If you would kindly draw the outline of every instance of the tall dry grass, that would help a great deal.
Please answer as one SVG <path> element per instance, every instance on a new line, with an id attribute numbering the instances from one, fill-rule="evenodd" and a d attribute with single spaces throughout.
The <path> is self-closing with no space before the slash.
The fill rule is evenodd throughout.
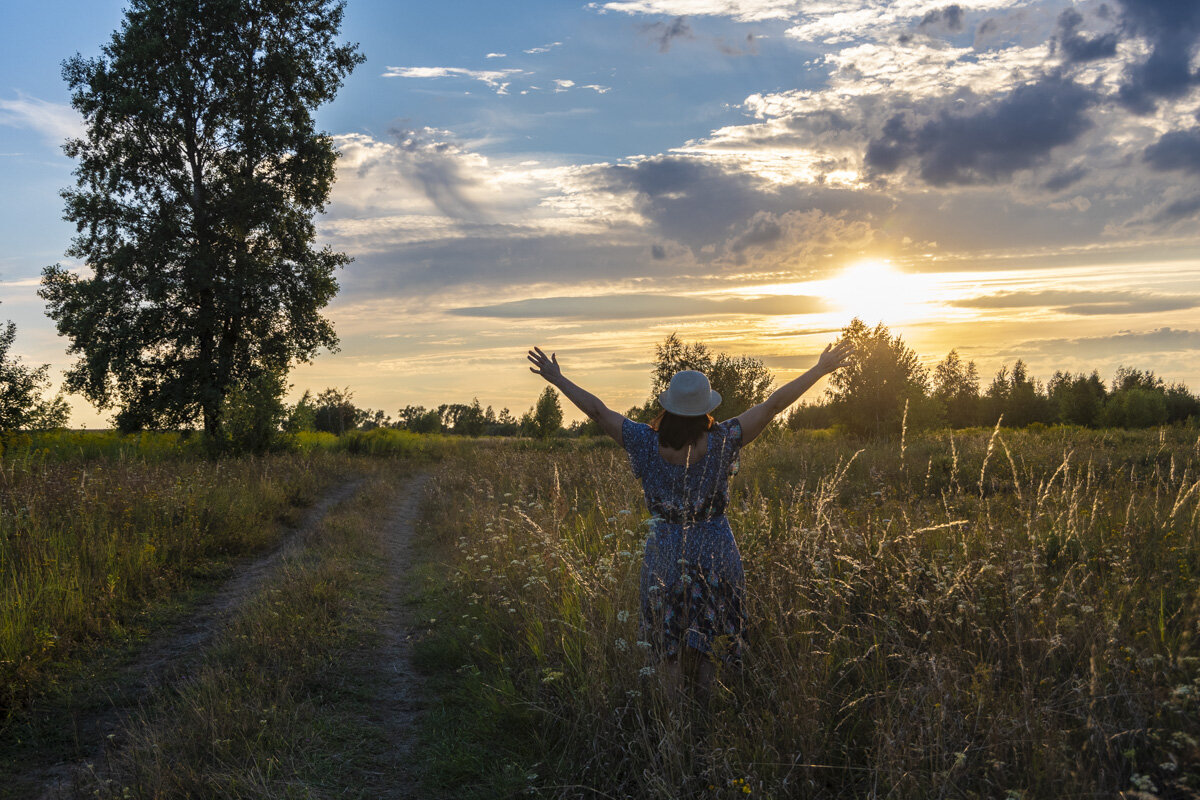
<path id="1" fill-rule="evenodd" d="M 425 644 L 432 666 L 456 667 L 480 717 L 518 708 L 530 733 L 486 741 L 504 769 L 480 769 L 460 781 L 493 780 L 491 791 L 550 797 L 676 797 L 693 790 L 710 797 L 1105 797 L 1133 791 L 1164 797 L 1195 797 L 1200 790 L 1200 526 L 1200 444 L 1194 431 L 1096 432 L 1069 429 L 1017 432 L 996 429 L 906 436 L 902 443 L 857 443 L 824 433 L 778 433 L 746 448 L 729 515 L 747 568 L 749 649 L 740 671 L 725 671 L 707 712 L 672 687 L 637 633 L 637 577 L 648 526 L 640 494 L 621 451 L 541 452 L 482 447 L 444 464 L 427 509 L 428 534 L 446 553 L 449 598 L 442 624 Z"/>
<path id="2" fill-rule="evenodd" d="M 66 437 L 54 444 L 60 450 L 10 450 L 0 462 L 0 722 L 53 681 L 55 669 L 76 659 L 91 645 L 127 628 L 140 610 L 222 567 L 232 558 L 265 548 L 281 536 L 280 522 L 294 507 L 310 504 L 322 488 L 350 468 L 346 456 L 289 454 L 214 462 L 184 457 L 139 458 L 87 452 L 95 443 L 85 434 L 72 446 Z"/>

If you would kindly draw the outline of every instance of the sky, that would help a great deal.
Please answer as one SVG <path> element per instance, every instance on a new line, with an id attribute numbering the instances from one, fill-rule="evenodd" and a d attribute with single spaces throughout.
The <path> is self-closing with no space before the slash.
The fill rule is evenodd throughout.
<path id="1" fill-rule="evenodd" d="M 343 35 L 367 57 L 316 119 L 339 147 L 338 178 L 318 229 L 321 240 L 355 259 L 337 276 L 342 290 L 327 310 L 342 344 L 292 372 L 293 397 L 305 388 L 350 387 L 358 405 L 386 410 L 472 401 L 521 414 L 543 388 L 525 368 L 524 351 L 535 344 L 557 352 L 565 374 L 621 411 L 647 398 L 654 345 L 673 332 L 718 350 L 761 358 L 781 383 L 805 371 L 851 317 L 887 324 L 931 366 L 954 348 L 986 377 L 1020 357 L 1043 381 L 1057 369 L 1113 375 L 1119 365 L 1137 366 L 1200 390 L 1200 3 L 1188 0 L 624 0 L 612 2 L 411 2 L 348 0 Z M 62 262 L 72 234 L 58 193 L 74 181 L 60 143 L 80 129 L 59 65 L 74 53 L 96 56 L 124 13 L 121 2 L 64 0 L 8 8 L 0 40 L 0 314 L 19 326 L 15 350 L 29 363 L 49 363 L 56 379 L 73 360 L 36 294 L 42 267 Z M 73 396 L 73 424 L 102 427 L 112 415 Z"/>

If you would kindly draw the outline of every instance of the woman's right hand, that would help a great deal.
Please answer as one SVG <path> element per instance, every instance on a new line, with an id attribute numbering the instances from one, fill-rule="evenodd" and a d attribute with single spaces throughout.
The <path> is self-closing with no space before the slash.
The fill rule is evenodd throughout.
<path id="1" fill-rule="evenodd" d="M 535 346 L 532 350 L 528 351 L 527 359 L 535 366 L 530 367 L 530 371 L 541 376 L 553 384 L 562 377 L 561 369 L 553 352 L 548 358 L 545 353 Z"/>
<path id="2" fill-rule="evenodd" d="M 835 344 L 828 345 L 819 357 L 817 368 L 822 374 L 829 374 L 847 365 L 854 354 L 854 346 L 847 340 L 843 340 Z"/>

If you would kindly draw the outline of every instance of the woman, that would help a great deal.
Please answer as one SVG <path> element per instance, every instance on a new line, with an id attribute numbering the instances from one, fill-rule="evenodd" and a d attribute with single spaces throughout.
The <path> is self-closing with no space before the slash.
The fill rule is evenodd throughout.
<path id="1" fill-rule="evenodd" d="M 854 350 L 847 341 L 826 347 L 814 368 L 772 393 L 767 400 L 718 425 L 710 414 L 722 401 L 702 373 L 690 370 L 678 372 L 658 399 L 663 411 L 652 425 L 637 423 L 606 407 L 599 399 L 564 377 L 554 353 L 549 358 L 537 347 L 527 353 L 532 372 L 544 377 L 627 451 L 635 474 L 641 480 L 648 507 L 655 519 L 646 544 L 640 582 L 642 633 L 664 657 L 671 671 L 688 675 L 706 695 L 713 677 L 716 658 L 731 664 L 739 659 L 743 645 L 745 584 L 741 558 L 725 513 L 729 495 L 728 478 L 737 471 L 739 449 L 754 440 L 776 416 L 793 403 L 820 378 L 847 364 Z"/>

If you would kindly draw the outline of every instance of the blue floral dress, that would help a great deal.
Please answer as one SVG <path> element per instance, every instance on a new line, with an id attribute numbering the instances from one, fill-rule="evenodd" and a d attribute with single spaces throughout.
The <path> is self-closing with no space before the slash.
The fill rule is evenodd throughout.
<path id="1" fill-rule="evenodd" d="M 659 455 L 658 433 L 648 425 L 625 420 L 621 438 L 634 472 L 641 481 L 647 506 L 653 516 L 645 548 L 640 580 L 642 635 L 664 656 L 674 655 L 682 644 L 717 657 L 729 664 L 739 661 L 744 643 L 744 602 L 745 584 L 742 560 L 725 513 L 729 497 L 728 480 L 737 470 L 743 431 L 737 418 L 721 423 L 708 433 L 707 453 L 694 465 L 673 465 Z"/>

